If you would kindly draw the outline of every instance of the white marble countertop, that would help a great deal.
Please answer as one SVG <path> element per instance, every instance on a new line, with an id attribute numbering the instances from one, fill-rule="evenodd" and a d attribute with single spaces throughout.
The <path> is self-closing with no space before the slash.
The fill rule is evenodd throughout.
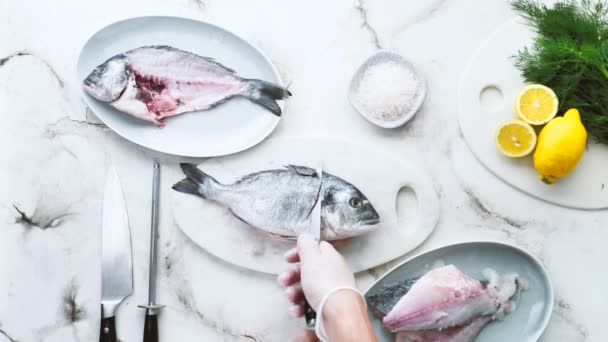
<path id="1" fill-rule="evenodd" d="M 146 298 L 151 161 L 158 157 L 168 169 L 175 169 L 180 158 L 157 154 L 126 141 L 104 127 L 83 105 L 74 69 L 80 48 L 87 38 L 101 27 L 122 18 L 156 14 L 182 16 L 209 21 L 241 34 L 266 52 L 296 95 L 287 102 L 284 118 L 272 136 L 300 135 L 333 136 L 370 144 L 408 158 L 409 151 L 417 150 L 425 156 L 420 165 L 432 175 L 441 201 L 441 220 L 434 234 L 417 252 L 454 242 L 488 239 L 513 243 L 534 253 L 550 271 L 556 294 L 555 311 L 543 341 L 607 341 L 603 309 L 608 306 L 606 262 L 608 258 L 608 211 L 578 211 L 550 205 L 527 196 L 498 180 L 477 162 L 460 136 L 456 115 L 458 77 L 472 52 L 496 26 L 513 16 L 506 1 L 431 0 L 427 1 L 380 0 L 355 1 L 135 0 L 77 1 L 0 0 L 0 171 L 0 341 L 96 341 L 98 332 L 100 281 L 100 203 L 105 169 L 112 162 L 121 176 L 131 217 L 135 289 L 118 312 L 119 339 L 128 342 L 142 340 L 143 312 L 137 308 Z M 161 315 L 161 341 L 284 341 L 302 324 L 287 317 L 285 296 L 272 277 L 240 269 L 210 256 L 187 239 L 173 223 L 164 201 L 161 215 L 158 302 L 168 305 Z M 404 128 L 388 131 L 375 128 L 351 109 L 346 98 L 347 83 L 358 65 L 378 48 L 394 49 L 414 61 L 429 80 L 429 96 L 422 112 Z M 359 285 L 364 290 L 391 265 L 358 274 Z M 165 178 L 162 196 L 166 199 L 169 179 Z"/>

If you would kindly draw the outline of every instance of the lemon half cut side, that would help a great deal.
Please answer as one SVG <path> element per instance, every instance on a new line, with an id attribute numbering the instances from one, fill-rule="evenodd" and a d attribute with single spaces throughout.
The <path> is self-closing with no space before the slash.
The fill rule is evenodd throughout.
<path id="1" fill-rule="evenodd" d="M 518 119 L 510 119 L 500 123 L 495 132 L 495 143 L 499 151 L 506 156 L 513 158 L 523 157 L 530 154 L 536 146 L 537 138 L 535 131 L 528 123 Z"/>
<path id="2" fill-rule="evenodd" d="M 518 94 L 515 100 L 515 110 L 519 118 L 532 125 L 543 125 L 553 119 L 557 113 L 559 104 L 556 94 L 553 90 L 543 85 L 537 84 L 533 84 L 524 87 Z"/>

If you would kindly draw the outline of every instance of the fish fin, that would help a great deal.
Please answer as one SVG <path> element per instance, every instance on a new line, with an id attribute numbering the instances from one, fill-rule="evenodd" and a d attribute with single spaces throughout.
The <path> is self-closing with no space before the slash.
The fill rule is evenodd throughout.
<path id="1" fill-rule="evenodd" d="M 145 47 L 162 50 L 175 51 L 183 51 L 183 50 L 178 49 L 174 47 L 167 45 L 152 45 L 148 46 L 143 46 Z"/>
<path id="2" fill-rule="evenodd" d="M 265 170 L 262 170 L 264 171 L 259 171 L 251 173 L 252 174 L 245 175 L 235 180 L 234 184 L 236 184 L 252 179 L 257 177 L 269 171 Z"/>
<path id="3" fill-rule="evenodd" d="M 266 108 L 276 115 L 281 117 L 282 111 L 276 101 L 289 97 L 291 94 L 287 89 L 275 84 L 261 80 L 255 79 L 248 79 L 249 86 L 246 93 L 244 95 L 256 103 Z"/>
<path id="4" fill-rule="evenodd" d="M 172 186 L 172 189 L 176 190 L 176 191 L 189 194 L 200 195 L 198 190 L 198 186 L 195 182 L 188 178 L 185 178 Z"/>
<path id="5" fill-rule="evenodd" d="M 309 167 L 296 165 L 293 165 L 289 164 L 291 165 L 286 165 L 285 168 L 292 170 L 298 174 L 304 176 L 317 176 L 317 174 L 316 170 Z"/>
<path id="6" fill-rule="evenodd" d="M 297 237 L 292 237 L 273 233 L 267 232 L 268 235 L 272 238 L 276 239 L 289 241 L 293 241 L 297 240 Z M 244 219 L 235 213 L 230 209 L 229 208 L 230 213 L 237 219 L 242 222 L 253 227 L 253 225 L 252 225 Z"/>
<path id="7" fill-rule="evenodd" d="M 288 236 L 272 233 L 268 233 L 269 236 L 276 239 L 288 241 L 292 241 L 297 240 L 297 237 L 294 237 Z"/>
<path id="8" fill-rule="evenodd" d="M 161 50 L 165 50 L 179 52 L 197 56 L 205 60 L 209 63 L 224 69 L 229 72 L 232 73 L 236 73 L 236 71 L 218 62 L 213 58 L 211 57 L 203 56 L 187 51 L 176 48 L 171 46 L 165 45 L 151 45 L 149 46 L 145 46 L 142 48 L 151 48 Z"/>
<path id="9" fill-rule="evenodd" d="M 248 225 L 252 225 L 244 219 L 238 215 L 233 211 L 231 210 L 233 209 L 228 209 L 232 215 L 240 221 Z"/>
<path id="10" fill-rule="evenodd" d="M 236 71 L 224 65 L 219 62 L 217 62 L 214 58 L 210 57 L 202 56 L 198 56 L 204 59 L 208 62 L 226 70 L 227 71 L 234 74 Z"/>
<path id="11" fill-rule="evenodd" d="M 299 175 L 307 177 L 315 177 L 319 178 L 317 171 L 311 168 L 303 166 L 293 165 L 288 165 L 284 167 L 292 171 L 293 171 Z M 306 217 L 307 220 L 312 213 L 320 196 L 321 196 L 321 190 L 322 184 L 320 181 L 319 187 L 316 193 L 317 195 Z"/>
<path id="12" fill-rule="evenodd" d="M 197 194 L 204 198 L 208 198 L 213 188 L 215 188 L 219 183 L 212 177 L 208 175 L 196 167 L 195 165 L 187 163 L 181 163 L 180 166 L 187 179 L 191 180 L 197 187 Z"/>

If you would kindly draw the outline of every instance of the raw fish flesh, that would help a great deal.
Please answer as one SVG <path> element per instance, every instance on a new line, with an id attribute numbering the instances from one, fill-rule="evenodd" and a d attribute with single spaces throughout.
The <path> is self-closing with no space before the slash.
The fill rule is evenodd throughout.
<path id="1" fill-rule="evenodd" d="M 446 329 L 441 331 L 437 330 L 423 331 L 405 331 L 397 333 L 395 337 L 395 342 L 473 342 L 482 329 L 492 320 L 491 316 L 482 316 L 465 325 Z"/>
<path id="2" fill-rule="evenodd" d="M 186 177 L 172 187 L 177 191 L 196 195 L 208 200 L 214 201 L 228 208 L 232 214 L 247 224 L 275 235 L 286 237 L 296 237 L 302 233 L 310 231 L 312 210 L 321 195 L 321 238 L 325 240 L 339 240 L 359 235 L 377 228 L 380 217 L 370 202 L 355 186 L 336 176 L 323 172 L 322 185 L 315 169 L 292 165 L 285 168 L 258 172 L 245 176 L 233 184 L 222 184 L 193 165 L 184 163 L 180 165 Z"/>
<path id="3" fill-rule="evenodd" d="M 137 118 L 154 123 L 160 127 L 164 126 L 163 119 L 187 112 L 205 110 L 238 96 L 245 97 L 264 107 L 277 116 L 281 116 L 281 110 L 276 101 L 292 95 L 288 90 L 278 85 L 261 80 L 240 78 L 233 70 L 208 57 L 204 57 L 168 46 L 144 46 L 114 56 L 94 69 L 84 81 L 84 90 L 93 97 Z"/>
<path id="4" fill-rule="evenodd" d="M 378 289 L 371 292 L 366 295 L 368 306 L 377 317 L 384 318 L 392 309 L 396 304 L 411 288 L 418 280 L 420 278 L 411 278 L 413 279 L 408 279 L 392 284 L 385 285 Z M 486 287 L 489 281 L 484 280 L 479 281 Z"/>
<path id="5" fill-rule="evenodd" d="M 419 279 L 383 319 L 384 327 L 393 332 L 404 331 L 440 330 L 468 323 L 481 316 L 490 316 L 494 319 L 501 319 L 512 310 L 510 298 L 517 292 L 517 275 L 501 277 L 494 272 L 493 277 L 487 287 L 481 282 L 471 278 L 453 265 L 449 265 L 432 270 Z"/>

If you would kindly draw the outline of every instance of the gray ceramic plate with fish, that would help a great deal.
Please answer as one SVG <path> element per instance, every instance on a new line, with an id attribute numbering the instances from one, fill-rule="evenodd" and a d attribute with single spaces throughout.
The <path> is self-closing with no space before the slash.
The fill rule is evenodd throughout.
<path id="1" fill-rule="evenodd" d="M 418 278 L 437 266 L 453 264 L 469 276 L 481 280 L 485 278 L 482 273 L 485 268 L 491 268 L 500 273 L 516 273 L 526 282 L 526 289 L 519 294 L 515 300 L 516 309 L 503 320 L 493 322 L 483 329 L 475 340 L 477 342 L 510 342 L 514 341 L 531 342 L 539 340 L 548 323 L 553 309 L 553 289 L 548 274 L 538 260 L 523 250 L 510 245 L 494 242 L 467 242 L 442 247 L 419 255 L 398 265 L 378 280 L 365 294 L 373 292 L 384 286 L 396 283 L 405 279 Z M 369 311 L 373 327 L 380 341 L 393 342 L 394 338 L 392 334 L 383 328 L 382 321 Z"/>
<path id="2" fill-rule="evenodd" d="M 188 113 L 166 119 L 166 127 L 161 129 L 154 125 L 117 110 L 85 93 L 84 98 L 88 105 L 107 126 L 123 137 L 137 144 L 158 151 L 175 155 L 195 157 L 206 157 L 232 154 L 254 146 L 268 136 L 278 124 L 279 118 L 261 107 L 242 97 L 238 97 L 207 110 Z M 234 69 L 241 77 L 260 79 L 280 85 L 282 84 L 279 74 L 268 58 L 259 50 L 242 38 L 224 29 L 204 22 L 183 18 L 163 16 L 150 16 L 133 18 L 117 22 L 103 28 L 92 36 L 83 47 L 78 61 L 77 74 L 79 80 L 84 80 L 93 69 L 111 57 L 129 50 L 143 46 L 156 45 L 167 45 L 202 56 L 213 58 L 227 67 Z M 283 106 L 283 101 L 278 101 L 279 107 Z"/>

